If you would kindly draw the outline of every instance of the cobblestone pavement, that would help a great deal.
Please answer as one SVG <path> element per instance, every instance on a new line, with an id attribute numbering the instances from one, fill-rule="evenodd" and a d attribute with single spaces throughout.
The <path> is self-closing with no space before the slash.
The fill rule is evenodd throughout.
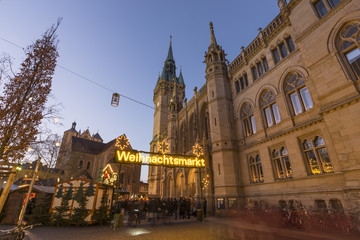
<path id="1" fill-rule="evenodd" d="M 288 240 L 297 239 L 326 240 L 324 239 L 335 240 L 342 239 L 351 240 L 360 239 L 359 236 L 351 236 L 331 234 L 308 233 L 292 229 L 284 229 L 269 227 L 241 222 L 230 219 L 209 217 L 203 222 L 198 222 L 193 219 L 189 219 L 173 221 L 167 223 L 159 222 L 154 225 L 147 222 L 143 222 L 135 228 L 126 226 L 122 228 L 114 230 L 108 226 L 69 227 L 38 227 L 28 231 L 27 239 L 34 240 L 70 240 L 74 239 L 99 240 L 104 239 L 108 240 L 117 239 L 121 240 L 124 239 L 128 240 L 133 239 L 150 240 L 184 240 L 242 240 Z M 0 229 L 5 229 L 2 225 Z"/>

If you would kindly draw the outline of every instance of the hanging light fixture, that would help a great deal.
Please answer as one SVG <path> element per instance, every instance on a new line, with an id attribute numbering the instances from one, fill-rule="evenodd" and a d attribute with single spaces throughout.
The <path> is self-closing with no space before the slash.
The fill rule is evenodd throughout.
<path id="1" fill-rule="evenodd" d="M 121 95 L 117 93 L 113 93 L 111 102 L 111 106 L 116 107 L 119 105 L 120 96 Z"/>

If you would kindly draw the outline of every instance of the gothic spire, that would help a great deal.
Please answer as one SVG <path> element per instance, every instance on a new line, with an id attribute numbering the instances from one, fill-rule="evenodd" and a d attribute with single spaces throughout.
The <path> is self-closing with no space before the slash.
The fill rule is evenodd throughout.
<path id="1" fill-rule="evenodd" d="M 213 23 L 211 22 L 209 23 L 210 27 L 210 46 L 215 46 L 213 47 L 217 46 L 217 44 L 215 36 L 213 27 Z"/>
<path id="2" fill-rule="evenodd" d="M 226 60 L 227 61 L 225 57 L 226 55 L 221 46 L 218 45 L 216 40 L 214 32 L 213 23 L 211 22 L 209 23 L 210 27 L 210 44 L 208 48 L 208 52 L 205 52 L 205 61 L 207 65 L 215 63 L 221 63 L 226 64 Z"/>
<path id="3" fill-rule="evenodd" d="M 171 61 L 175 62 L 173 57 L 172 44 L 172 35 L 170 35 L 170 43 L 169 47 L 168 54 L 166 61 Z"/>
<path id="4" fill-rule="evenodd" d="M 170 44 L 167 57 L 164 63 L 164 65 L 160 78 L 160 80 L 166 80 L 170 82 L 173 82 L 175 78 L 175 83 L 176 81 L 176 68 L 175 61 L 173 57 L 172 44 L 172 36 L 170 36 Z"/>
<path id="5" fill-rule="evenodd" d="M 180 66 L 180 73 L 178 79 L 178 83 L 184 85 L 185 85 L 182 73 L 182 69 Z"/>

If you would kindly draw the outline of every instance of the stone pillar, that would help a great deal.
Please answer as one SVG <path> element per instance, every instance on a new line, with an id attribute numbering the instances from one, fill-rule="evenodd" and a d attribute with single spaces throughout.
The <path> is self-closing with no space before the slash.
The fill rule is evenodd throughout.
<path id="1" fill-rule="evenodd" d="M 200 193 L 200 188 L 199 175 L 199 171 L 197 168 L 195 171 L 195 197 L 199 197 Z"/>
<path id="2" fill-rule="evenodd" d="M 181 180 L 181 191 L 180 196 L 182 196 L 183 198 L 184 194 L 184 186 L 185 188 L 184 183 L 184 177 L 183 172 L 180 178 Z"/>

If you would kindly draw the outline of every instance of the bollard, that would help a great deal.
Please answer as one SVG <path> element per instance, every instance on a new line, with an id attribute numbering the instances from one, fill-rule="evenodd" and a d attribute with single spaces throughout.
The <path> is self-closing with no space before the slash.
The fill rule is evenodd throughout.
<path id="1" fill-rule="evenodd" d="M 197 221 L 203 221 L 202 209 L 197 209 L 197 216 L 196 214 L 197 218 Z"/>

